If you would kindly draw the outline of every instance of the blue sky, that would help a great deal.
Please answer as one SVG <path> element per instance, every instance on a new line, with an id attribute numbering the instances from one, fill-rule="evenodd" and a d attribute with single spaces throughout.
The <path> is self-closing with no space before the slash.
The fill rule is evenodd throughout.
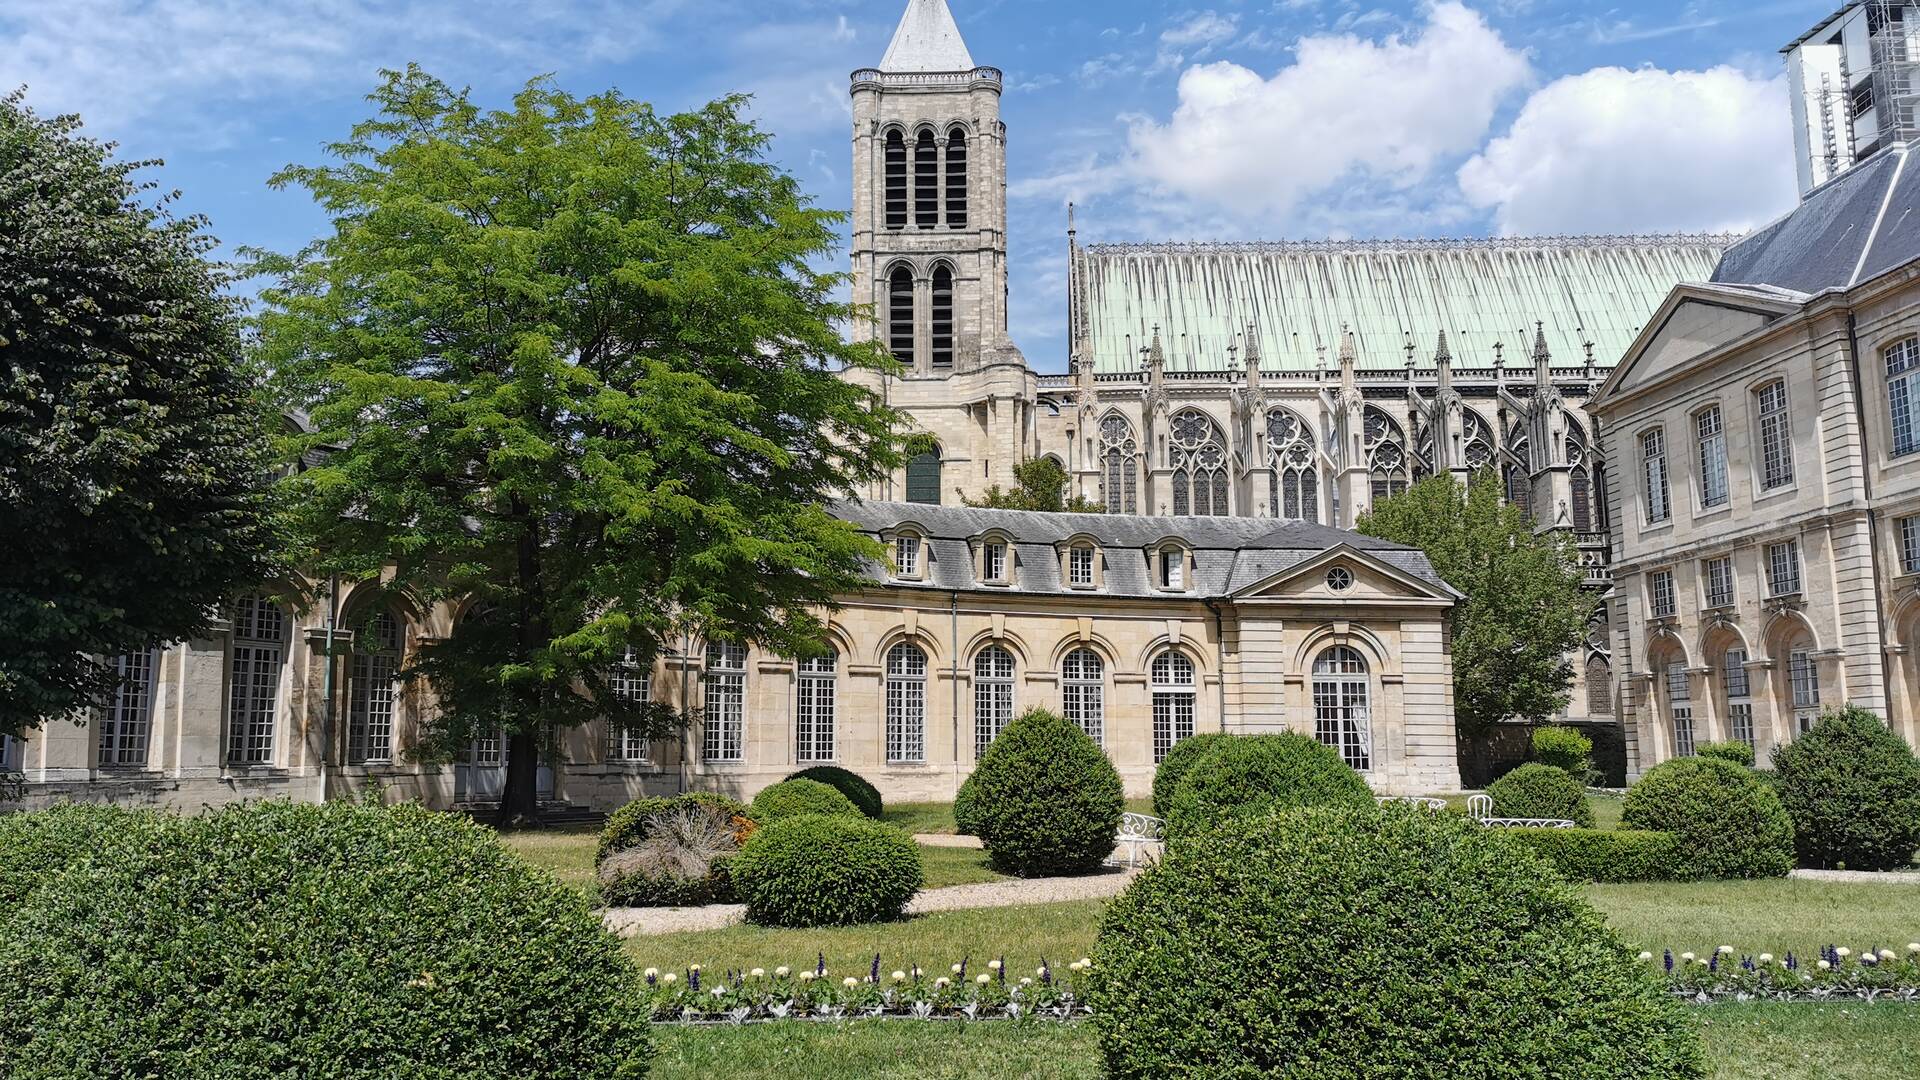
<path id="1" fill-rule="evenodd" d="M 1793 198 L 1791 141 L 1779 47 L 1832 11 L 1836 0 L 1585 3 L 1568 0 L 1221 0 L 1193 5 L 1120 0 L 950 0 L 976 61 L 1006 70 L 1015 338 L 1039 370 L 1064 370 L 1065 201 L 1078 200 L 1083 240 L 1128 240 L 1431 236 L 1741 229 L 1788 210 Z M 28 100 L 43 112 L 79 111 L 93 134 L 119 141 L 128 156 L 165 158 L 161 179 L 227 243 L 294 249 L 324 225 L 302 192 L 269 192 L 264 179 L 283 164 L 320 161 L 323 146 L 363 115 L 376 70 L 413 61 L 499 105 L 527 78 L 546 71 L 579 94 L 613 87 L 666 108 L 686 108 L 733 90 L 756 93 L 758 115 L 778 135 L 775 152 L 826 207 L 849 204 L 847 72 L 880 60 L 905 0 L 6 0 L 0 7 L 0 86 L 28 85 Z"/>

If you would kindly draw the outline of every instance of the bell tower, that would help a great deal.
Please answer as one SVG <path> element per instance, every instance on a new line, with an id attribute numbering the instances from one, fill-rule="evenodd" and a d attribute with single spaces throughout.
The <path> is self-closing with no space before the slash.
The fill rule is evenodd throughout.
<path id="1" fill-rule="evenodd" d="M 910 0 L 881 64 L 852 73 L 854 183 L 852 250 L 854 302 L 871 305 L 876 326 L 862 322 L 853 331 L 859 340 L 879 337 L 913 377 L 942 377 L 1025 360 L 1008 336 L 1005 129 L 1000 119 L 1001 71 L 975 65 L 945 0 Z"/>

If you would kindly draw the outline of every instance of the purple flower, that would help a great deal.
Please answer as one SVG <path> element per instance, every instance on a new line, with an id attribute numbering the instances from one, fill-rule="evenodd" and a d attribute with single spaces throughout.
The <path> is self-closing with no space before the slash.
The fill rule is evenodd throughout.
<path id="1" fill-rule="evenodd" d="M 1041 960 L 1040 979 L 1042 985 L 1050 986 L 1052 981 L 1050 964 L 1042 956 Z"/>
<path id="2" fill-rule="evenodd" d="M 1753 960 L 1749 955 L 1742 958 L 1741 966 L 1744 971 L 1751 972 L 1756 971 L 1756 966 Z"/>
<path id="3" fill-rule="evenodd" d="M 696 992 L 700 991 L 700 969 L 696 966 L 689 968 L 688 986 L 691 991 Z"/>
<path id="4" fill-rule="evenodd" d="M 1674 968 L 1674 958 L 1670 949 L 1663 950 L 1664 956 L 1663 960 L 1665 971 L 1670 974 Z"/>
<path id="5" fill-rule="evenodd" d="M 881 958 L 879 953 L 875 953 L 870 968 L 869 982 L 877 984 L 879 982 Z"/>
<path id="6" fill-rule="evenodd" d="M 1000 963 L 997 974 L 999 982 L 1004 986 L 1006 979 L 1006 968 L 1003 954 L 1000 959 Z"/>
<path id="7" fill-rule="evenodd" d="M 1798 966 L 1798 961 L 1793 953 L 1790 950 L 1786 955 L 1784 963 L 1787 969 L 1791 971 L 1797 970 Z"/>
<path id="8" fill-rule="evenodd" d="M 825 974 L 824 952 L 818 953 L 818 961 L 815 974 L 817 978 L 823 978 Z"/>
<path id="9" fill-rule="evenodd" d="M 1717 972 L 1720 959 L 1720 955 L 1717 951 L 1711 955 L 1709 962 L 1709 968 L 1710 972 Z"/>

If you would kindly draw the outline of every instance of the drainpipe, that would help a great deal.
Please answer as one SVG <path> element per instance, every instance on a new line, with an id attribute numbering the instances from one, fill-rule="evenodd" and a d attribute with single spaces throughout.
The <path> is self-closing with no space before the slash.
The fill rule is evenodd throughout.
<path id="1" fill-rule="evenodd" d="M 321 801 L 328 799 L 327 781 L 328 757 L 334 735 L 335 710 L 334 676 L 336 664 L 333 652 L 338 611 L 338 573 L 329 576 L 329 594 L 324 639 L 322 738 L 319 750 L 318 763 Z"/>
<path id="2" fill-rule="evenodd" d="M 689 631 L 683 631 L 681 704 L 683 727 L 681 760 L 679 764 L 680 793 L 684 793 L 689 790 L 692 743 L 692 712 L 690 702 L 689 666 L 690 660 L 691 638 Z"/>
<path id="3" fill-rule="evenodd" d="M 1879 571 L 1882 565 L 1880 549 L 1879 516 L 1873 502 L 1872 456 L 1866 443 L 1868 430 L 1864 399 L 1856 314 L 1849 309 L 1847 324 L 1849 371 L 1853 391 L 1856 426 L 1861 442 L 1861 479 L 1863 496 L 1867 504 L 1866 514 L 1869 526 L 1869 550 L 1875 579 L 1869 591 L 1875 616 L 1876 641 L 1880 644 L 1876 659 L 1882 682 L 1883 710 L 1891 720 L 1892 678 L 1886 660 L 1887 631 L 1880 592 Z"/>
<path id="4" fill-rule="evenodd" d="M 1218 703 L 1218 720 L 1221 732 L 1225 733 L 1227 720 L 1224 651 L 1224 628 L 1223 613 L 1215 598 L 1203 598 L 1203 602 L 1213 614 L 1216 628 L 1216 670 L 1219 675 L 1217 699 Z"/>
<path id="5" fill-rule="evenodd" d="M 954 751 L 954 774 L 957 791 L 962 779 L 960 774 L 962 762 L 958 744 L 960 697 L 958 678 L 959 670 L 959 651 L 957 613 L 958 591 L 950 591 L 950 681 L 952 689 L 951 734 Z"/>

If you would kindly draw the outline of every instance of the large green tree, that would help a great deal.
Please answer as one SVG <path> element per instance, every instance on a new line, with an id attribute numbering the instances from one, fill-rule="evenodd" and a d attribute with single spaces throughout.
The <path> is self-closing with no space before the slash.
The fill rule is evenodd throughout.
<path id="1" fill-rule="evenodd" d="M 1457 729 L 1464 742 L 1478 741 L 1492 725 L 1509 720 L 1542 721 L 1567 705 L 1572 676 L 1571 655 L 1581 642 L 1596 601 L 1582 586 L 1583 576 L 1571 539 L 1562 533 L 1536 534 L 1526 512 L 1503 501 L 1499 482 L 1487 471 L 1465 487 L 1447 475 L 1420 481 L 1402 495 L 1381 502 L 1359 520 L 1359 532 L 1422 549 L 1442 578 L 1466 596 L 1453 611 L 1451 636 Z"/>
<path id="2" fill-rule="evenodd" d="M 208 631 L 219 601 L 267 576 L 273 540 L 267 496 L 270 460 L 257 381 L 243 364 L 240 311 L 227 290 L 229 275 L 206 258 L 214 243 L 200 217 L 174 215 L 142 171 L 159 162 L 116 160 L 111 146 L 82 136 L 75 117 L 42 118 L 26 108 L 17 92 L 0 100 L 0 733 L 14 733 L 99 701 L 118 686 L 111 658 Z"/>
<path id="3" fill-rule="evenodd" d="M 431 681 L 441 706 L 423 754 L 446 754 L 496 724 L 509 736 L 503 816 L 534 813 L 536 754 L 556 730 L 601 716 L 660 735 L 666 718 L 611 693 L 606 673 L 629 651 L 642 666 L 688 641 L 734 640 L 793 655 L 820 648 L 820 606 L 856 583 L 878 547 L 823 508 L 824 498 L 883 475 L 901 463 L 898 416 L 835 370 L 893 367 L 877 345 L 846 343 L 838 328 L 863 314 L 837 299 L 844 276 L 816 269 L 831 257 L 843 215 L 812 207 L 793 178 L 763 159 L 768 137 L 742 118 L 738 97 L 672 116 L 613 92 L 578 100 L 543 79 L 529 83 L 506 110 L 483 110 L 470 97 L 413 68 L 386 74 L 373 117 L 355 127 L 327 165 L 288 167 L 273 182 L 307 188 L 332 216 L 332 233 L 294 257 L 260 256 L 279 284 L 263 292 L 262 345 L 286 393 L 310 410 L 325 463 L 287 480 L 308 565 L 429 597 L 471 601 L 471 612 L 408 668 Z"/>

